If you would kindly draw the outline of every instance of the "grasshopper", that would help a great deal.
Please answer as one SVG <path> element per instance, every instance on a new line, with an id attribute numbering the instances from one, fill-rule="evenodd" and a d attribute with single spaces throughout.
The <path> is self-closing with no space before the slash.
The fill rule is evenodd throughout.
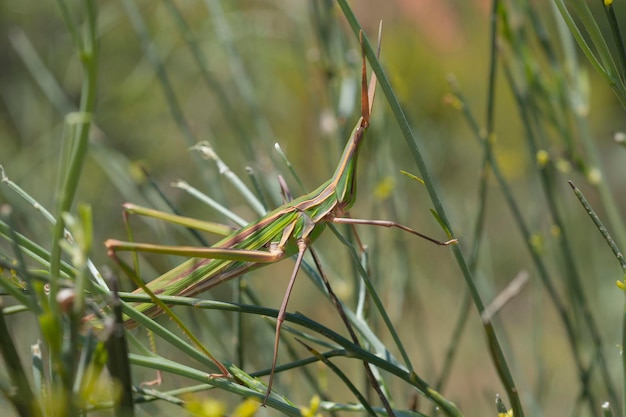
<path id="1" fill-rule="evenodd" d="M 192 258 L 147 284 L 144 288 L 136 289 L 136 293 L 147 293 L 152 297 L 175 295 L 191 297 L 252 270 L 281 260 L 296 255 L 296 261 L 278 313 L 271 371 L 264 401 L 264 405 L 271 392 L 277 359 L 280 329 L 284 320 L 288 301 L 305 253 L 309 247 L 324 230 L 327 224 L 371 225 L 400 229 L 439 245 L 445 246 L 457 243 L 457 239 L 439 241 L 393 221 L 357 219 L 348 216 L 348 211 L 354 204 L 356 197 L 356 172 L 359 150 L 369 126 L 376 85 L 376 75 L 372 73 L 369 87 L 367 81 L 365 54 L 362 59 L 361 106 L 361 115 L 351 133 L 333 176 L 313 191 L 288 202 L 231 234 L 210 247 L 170 246 L 130 242 L 109 239 L 105 243 L 109 255 L 119 263 L 116 253 L 122 251 L 144 252 L 184 256 Z M 141 303 L 133 307 L 139 311 L 154 317 L 164 312 L 164 303 Z M 126 209 L 135 210 L 136 206 L 128 205 Z M 223 365 L 218 364 L 221 370 L 228 374 Z"/>

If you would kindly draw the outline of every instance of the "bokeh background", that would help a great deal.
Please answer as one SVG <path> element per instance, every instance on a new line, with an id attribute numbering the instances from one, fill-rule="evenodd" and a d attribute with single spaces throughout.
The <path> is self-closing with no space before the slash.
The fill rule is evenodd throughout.
<path id="1" fill-rule="evenodd" d="M 310 2 L 186 0 L 182 1 L 103 1 L 98 3 L 99 62 L 97 102 L 89 156 L 85 164 L 76 201 L 89 203 L 94 211 L 94 263 L 115 268 L 100 243 L 109 237 L 124 238 L 121 205 L 125 201 L 165 208 L 150 184 L 152 180 L 184 215 L 227 223 L 226 219 L 170 183 L 182 178 L 246 219 L 257 216 L 211 161 L 204 161 L 189 148 L 198 141 L 209 141 L 225 163 L 248 184 L 254 183 L 246 170 L 249 166 L 269 208 L 280 204 L 277 174 L 285 176 L 294 196 L 302 192 L 273 147 L 278 142 L 309 191 L 329 177 L 359 113 L 360 49 L 339 9 L 331 2 Z M 609 87 L 579 53 L 575 69 L 567 61 L 554 7 L 548 2 L 529 2 L 557 49 L 556 64 L 544 55 L 523 2 L 503 2 L 512 30 L 525 31 L 525 56 L 519 58 L 501 32 L 495 98 L 493 151 L 533 237 L 533 242 L 571 316 L 584 363 L 590 363 L 597 355 L 572 289 L 559 243 L 564 231 L 556 229 L 540 184 L 536 160 L 525 139 L 525 128 L 503 69 L 508 65 L 523 92 L 532 72 L 545 81 L 545 98 L 560 99 L 559 93 L 583 87 L 583 112 L 575 119 L 568 104 L 561 107 L 566 134 L 552 123 L 551 107 L 545 106 L 541 146 L 554 164 L 552 195 L 566 223 L 567 236 L 613 383 L 621 386 L 621 323 L 623 295 L 614 282 L 623 278 L 618 263 L 566 183 L 571 179 L 583 190 L 602 218 L 605 209 L 594 185 L 594 163 L 580 142 L 583 135 L 591 139 L 607 185 L 620 213 L 624 213 L 625 150 L 613 141 L 614 133 L 624 130 L 624 110 Z M 381 61 L 417 137 L 463 252 L 470 257 L 480 205 L 479 189 L 483 149 L 456 103 L 449 82 L 453 76 L 482 130 L 486 126 L 490 56 L 490 1 L 356 1 L 352 6 L 371 40 L 376 38 L 379 21 L 383 20 Z M 363 227 L 358 230 L 368 250 L 374 280 L 420 377 L 437 385 L 451 344 L 457 351 L 448 379 L 440 391 L 467 415 L 495 415 L 494 396 L 504 392 L 491 360 L 478 313 L 473 306 L 465 309 L 467 287 L 450 251 L 400 232 Z M 0 162 L 7 176 L 52 211 L 72 113 L 80 100 L 82 76 L 74 45 L 55 2 L 2 0 L 0 6 Z M 497 316 L 497 331 L 502 340 L 528 415 L 599 415 L 580 400 L 581 387 L 567 337 L 497 182 L 490 177 L 487 188 L 483 234 L 474 274 L 481 295 L 487 303 L 523 270 L 529 274 L 529 283 Z M 359 192 L 352 216 L 395 220 L 442 240 L 446 236 L 428 210 L 433 207 L 423 184 L 401 174 L 401 169 L 421 177 L 383 96 L 377 95 L 372 125 L 358 163 Z M 341 298 L 354 307 L 356 287 L 348 253 L 330 232 L 316 243 L 325 258 L 331 282 Z M 298 311 L 342 332 L 335 310 L 305 277 L 300 277 L 288 310 Z M 262 304 L 278 308 L 293 262 L 287 261 L 249 274 L 247 283 L 258 291 Z M 50 246 L 50 226 L 7 187 L 0 187 L 0 202 L 13 205 L 19 231 L 45 246 Z M 137 241 L 185 243 L 186 236 L 173 227 L 134 221 Z M 270 327 L 245 347 L 250 370 L 269 366 L 273 335 Z M 280 376 L 276 390 L 293 390 L 292 397 L 305 406 L 312 395 L 295 371 Z M 390 377 L 394 403 L 404 410 L 413 401 L 414 391 Z M 336 397 L 353 401 L 343 386 L 321 366 L 312 367 Z M 217 356 L 235 360 L 232 333 L 215 333 Z M 32 320 L 16 320 L 12 331 L 27 347 L 33 340 Z M 177 25 L 174 4 L 202 56 L 200 65 Z M 149 258 L 155 275 L 170 268 L 180 260 L 163 256 Z M 590 376 L 598 401 L 609 399 L 596 367 Z M 374 312 L 370 322 L 389 347 L 393 344 Z M 210 298 L 232 300 L 231 285 L 212 291 Z M 207 312 L 208 320 L 230 326 L 234 317 Z M 337 361 L 364 382 L 360 363 Z M 459 339 L 451 340 L 459 317 L 467 317 L 467 326 Z M 603 29 L 600 2 L 589 2 Z M 421 398 L 417 409 L 430 414 L 433 406 Z M 82 6 L 77 1 L 69 12 L 80 21 Z M 144 25 L 149 38 L 141 38 L 136 25 Z M 564 144 L 564 135 L 572 139 L 574 154 Z M 165 382 L 170 389 L 180 381 L 174 376 Z M 289 360 L 282 351 L 278 362 Z M 154 56 L 163 66 L 155 69 Z M 149 171 L 150 182 L 140 169 Z"/>

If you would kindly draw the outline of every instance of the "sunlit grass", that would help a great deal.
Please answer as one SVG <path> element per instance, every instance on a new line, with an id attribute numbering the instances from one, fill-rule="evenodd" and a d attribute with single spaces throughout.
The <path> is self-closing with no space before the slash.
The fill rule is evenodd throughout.
<path id="1" fill-rule="evenodd" d="M 384 10 L 355 3 L 356 17 L 346 2 L 234 4 L 230 2 L 144 2 L 126 0 L 119 2 L 59 3 L 46 9 L 7 2 L 9 64 L 0 73 L 12 82 L 0 84 L 4 116 L 0 122 L 3 173 L 0 260 L 2 294 L 0 388 L 14 415 L 75 415 L 102 408 L 119 416 L 142 407 L 154 414 L 253 415 L 263 396 L 271 362 L 276 311 L 294 263 L 288 260 L 226 283 L 200 298 L 165 298 L 198 341 L 193 343 L 167 318 L 152 320 L 117 302 L 110 288 L 118 286 L 123 301 L 150 301 L 130 294 L 130 279 L 109 259 L 101 242 L 108 238 L 124 239 L 121 203 L 127 202 L 239 227 L 281 204 L 277 174 L 284 175 L 295 197 L 329 178 L 359 113 L 360 64 L 359 27 L 364 27 L 368 65 L 380 81 L 371 127 L 359 159 L 357 202 L 351 213 L 354 217 L 396 220 L 429 235 L 458 237 L 461 243 L 449 251 L 387 229 L 359 228 L 364 254 L 348 229 L 346 246 L 329 230 L 316 244 L 323 268 L 357 332 L 361 346 L 354 344 L 326 294 L 310 257 L 301 272 L 288 311 L 279 354 L 279 373 L 268 408 L 290 415 L 385 413 L 377 385 L 398 415 L 612 415 L 621 414 L 624 397 L 622 322 L 624 273 L 618 261 L 625 242 L 622 149 L 610 139 L 622 128 L 626 73 L 619 4 L 599 3 L 591 11 L 583 0 L 555 1 L 553 6 L 517 1 L 493 1 L 490 8 L 444 2 L 431 11 L 454 30 L 433 40 L 424 10 L 398 0 Z M 137 242 L 207 246 L 220 238 L 134 215 L 130 221 Z M 181 263 L 180 256 L 141 256 L 139 274 L 147 282 Z M 216 369 L 199 344 L 225 364 L 236 378 L 208 378 Z M 141 331 L 122 332 L 124 313 L 153 331 L 154 342 Z M 380 17 L 384 20 L 381 59 L 373 51 Z M 154 378 L 156 369 L 165 372 L 163 385 L 143 388 L 139 383 Z M 521 290 L 504 290 L 517 275 L 530 277 Z M 508 303 L 489 317 L 482 313 L 497 298 Z M 376 382 L 367 381 L 361 361 L 371 363 Z M 195 144 L 208 143 L 219 157 L 207 157 Z M 81 318 L 92 313 L 104 315 L 85 324 Z"/>

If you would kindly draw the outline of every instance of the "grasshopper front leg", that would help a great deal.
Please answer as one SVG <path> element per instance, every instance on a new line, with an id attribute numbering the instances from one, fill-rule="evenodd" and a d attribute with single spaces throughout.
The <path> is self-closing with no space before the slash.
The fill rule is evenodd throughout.
<path id="1" fill-rule="evenodd" d="M 397 228 L 438 245 L 443 246 L 454 245 L 458 243 L 458 239 L 455 238 L 444 241 L 438 240 L 422 233 L 416 231 L 408 227 L 394 221 L 380 220 L 358 219 L 347 217 L 336 217 L 329 220 L 333 223 L 355 225 L 367 225 L 391 228 Z"/>

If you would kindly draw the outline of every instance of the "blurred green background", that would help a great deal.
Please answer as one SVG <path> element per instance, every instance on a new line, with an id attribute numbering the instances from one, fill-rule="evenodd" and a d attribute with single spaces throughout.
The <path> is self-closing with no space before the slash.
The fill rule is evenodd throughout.
<path id="1" fill-rule="evenodd" d="M 102 1 L 98 3 L 99 64 L 97 102 L 89 154 L 81 178 L 77 201 L 91 204 L 94 215 L 94 263 L 114 267 L 100 242 L 111 237 L 125 239 L 120 205 L 126 201 L 165 208 L 141 172 L 141 167 L 184 215 L 226 223 L 225 219 L 170 183 L 184 179 L 250 221 L 257 216 L 211 162 L 202 160 L 188 149 L 198 141 L 209 141 L 225 163 L 250 185 L 246 167 L 251 167 L 270 209 L 280 203 L 277 174 L 285 176 L 294 196 L 303 193 L 272 146 L 278 142 L 309 191 L 330 176 L 359 113 L 360 49 L 339 10 L 332 2 L 226 1 Z M 354 10 L 370 39 L 375 39 L 379 20 L 384 21 L 381 60 L 423 151 L 462 249 L 469 257 L 474 242 L 483 151 L 451 96 L 448 80 L 453 75 L 482 129 L 486 127 L 491 1 L 397 1 L 353 3 Z M 614 133 L 624 130 L 624 110 L 602 78 L 579 55 L 577 68 L 568 67 L 561 49 L 554 65 L 546 59 L 522 2 L 504 2 L 512 29 L 525 32 L 524 58 L 515 55 L 505 36 L 499 37 L 500 64 L 508 65 L 523 92 L 530 77 L 543 78 L 547 96 L 558 100 L 562 81 L 584 86 L 583 106 L 588 109 L 577 122 L 564 104 L 563 121 L 576 152 L 566 148 L 558 122 L 551 123 L 552 109 L 546 106 L 541 145 L 557 168 L 551 177 L 555 201 L 565 221 L 568 239 L 591 311 L 600 331 L 602 349 L 613 383 L 620 387 L 622 295 L 614 283 L 622 278 L 619 265 L 566 183 L 571 179 L 583 190 L 602 218 L 604 207 L 593 184 L 594 165 L 577 135 L 590 136 L 620 214 L 625 208 L 626 150 L 613 142 Z M 82 75 L 73 42 L 55 2 L 2 0 L 0 6 L 0 162 L 7 176 L 48 208 L 54 208 L 64 138 L 72 127 L 69 116 L 80 100 Z M 528 415 L 593 415 L 578 401 L 581 387 L 565 332 L 495 179 L 488 179 L 483 236 L 474 277 L 487 304 L 521 271 L 528 271 L 529 283 L 498 315 L 497 325 Z M 421 378 L 436 385 L 467 292 L 451 252 L 394 230 L 358 229 L 369 250 L 372 271 L 384 301 Z M 556 230 L 541 187 L 533 153 L 524 138 L 524 125 L 501 66 L 496 83 L 493 150 L 540 254 L 572 318 L 585 364 L 595 357 L 591 338 L 571 288 L 559 243 L 563 231 Z M 419 173 L 383 96 L 379 93 L 366 143 L 359 161 L 359 191 L 353 217 L 395 220 L 440 239 L 446 237 L 429 211 L 432 207 L 424 186 L 399 172 Z M 442 393 L 468 415 L 495 415 L 494 397 L 504 392 L 491 361 L 478 313 L 470 306 L 467 328 L 456 344 L 458 353 Z M 351 306 L 356 298 L 349 255 L 330 233 L 315 244 L 325 256 L 333 288 Z M 288 310 L 299 311 L 341 331 L 334 309 L 306 279 L 299 279 Z M 288 261 L 249 274 L 249 284 L 260 292 L 263 306 L 278 307 L 293 264 Z M 1 188 L 0 202 L 13 205 L 19 231 L 49 248 L 51 227 L 6 186 Z M 137 241 L 183 243 L 186 237 L 175 228 L 134 221 Z M 269 331 L 247 350 L 253 369 L 269 367 L 273 334 Z M 531 2 L 554 45 L 561 45 L 554 10 L 549 2 Z M 305 406 L 312 394 L 298 384 L 298 371 L 280 374 L 277 390 L 295 386 L 293 397 Z M 390 378 L 395 405 L 407 409 L 415 392 Z M 218 356 L 236 360 L 230 333 L 216 335 Z M 179 12 L 202 58 L 199 64 L 175 20 Z M 164 256 L 150 258 L 156 274 L 174 266 L 178 260 Z M 34 341 L 29 327 L 16 324 L 13 330 L 26 347 Z M 590 376 L 600 401 L 608 398 L 597 369 Z M 231 300 L 231 286 L 214 290 L 211 298 Z M 142 40 L 136 29 L 139 15 L 150 38 Z M 329 393 L 345 389 L 329 374 Z M 81 5 L 78 1 L 69 10 L 80 21 Z M 360 363 L 343 364 L 359 376 Z M 432 405 L 420 403 L 419 410 L 430 413 Z M 213 321 L 234 319 L 215 313 Z M 381 329 L 380 338 L 389 342 L 389 335 Z M 601 10 L 594 10 L 603 29 Z M 157 69 L 150 54 L 163 64 Z M 176 387 L 174 376 L 165 383 Z M 254 357 L 261 345 L 263 357 Z"/>

